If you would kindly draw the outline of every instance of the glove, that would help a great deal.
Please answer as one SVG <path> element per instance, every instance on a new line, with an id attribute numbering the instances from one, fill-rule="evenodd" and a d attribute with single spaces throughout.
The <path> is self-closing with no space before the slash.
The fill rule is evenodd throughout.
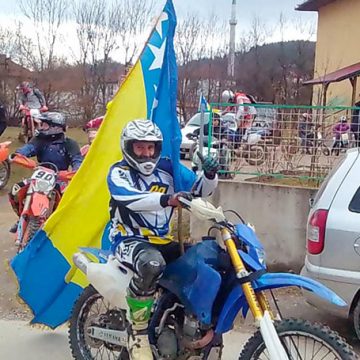
<path id="1" fill-rule="evenodd" d="M 202 163 L 202 168 L 206 177 L 209 179 L 214 179 L 220 166 L 217 160 L 214 158 L 210 156 L 205 157 L 205 159 L 202 155 L 201 157 L 199 152 L 198 151 L 198 155 Z"/>
<path id="2" fill-rule="evenodd" d="M 191 201 L 193 197 L 191 193 L 187 192 L 179 192 L 170 196 L 168 200 L 168 206 L 176 207 L 181 206 L 183 207 L 184 206 L 179 199 L 179 197 L 181 197 Z"/>

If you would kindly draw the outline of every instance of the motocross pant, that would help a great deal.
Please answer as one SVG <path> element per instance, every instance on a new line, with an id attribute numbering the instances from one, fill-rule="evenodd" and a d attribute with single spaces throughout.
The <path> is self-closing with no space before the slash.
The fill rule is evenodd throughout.
<path id="1" fill-rule="evenodd" d="M 129 285 L 129 290 L 136 296 L 152 296 L 156 289 L 156 283 L 161 277 L 167 263 L 170 263 L 180 256 L 179 244 L 174 242 L 164 245 L 152 244 L 146 241 L 142 241 L 137 239 L 129 239 L 123 241 L 117 246 L 116 251 L 119 256 L 121 261 L 127 266 L 134 271 L 134 275 Z"/>

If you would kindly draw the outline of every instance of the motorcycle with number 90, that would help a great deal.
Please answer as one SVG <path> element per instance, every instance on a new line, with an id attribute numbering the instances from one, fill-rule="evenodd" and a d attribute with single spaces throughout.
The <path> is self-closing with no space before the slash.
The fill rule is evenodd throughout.
<path id="1" fill-rule="evenodd" d="M 19 194 L 19 207 L 18 211 L 20 215 L 17 227 L 15 244 L 18 248 L 18 253 L 22 250 L 42 226 L 57 206 L 68 183 L 75 174 L 73 171 L 59 171 L 55 164 L 46 162 L 37 164 L 37 162 L 22 155 L 16 153 L 9 156 L 10 162 L 34 170 L 24 194 Z"/>
<path id="2" fill-rule="evenodd" d="M 250 310 L 259 329 L 244 346 L 239 358 L 244 360 L 257 359 L 287 360 L 292 359 L 359 359 L 351 347 L 336 333 L 325 326 L 300 319 L 283 319 L 271 309 L 267 294 L 273 289 L 290 286 L 295 286 L 312 292 L 324 299 L 339 306 L 345 306 L 345 302 L 327 287 L 311 279 L 293 274 L 267 272 L 264 249 L 253 228 L 239 216 L 239 224 L 234 224 L 227 220 L 222 210 L 199 198 L 191 200 L 180 198 L 183 207 L 198 219 L 212 221 L 212 227 L 219 231 L 219 237 L 204 236 L 200 242 L 186 250 L 184 254 L 167 266 L 160 280 L 149 326 L 149 337 L 154 359 L 221 360 L 223 350 L 223 335 L 232 329 L 236 316 L 240 311 L 245 318 Z M 69 327 L 70 345 L 73 357 L 78 360 L 102 359 L 106 358 L 129 359 L 127 348 L 127 329 L 129 325 L 126 300 L 126 290 L 133 273 L 120 260 L 117 255 L 110 252 L 91 248 L 82 248 L 73 258 L 75 264 L 86 276 L 90 284 L 79 297 L 74 305 Z"/>

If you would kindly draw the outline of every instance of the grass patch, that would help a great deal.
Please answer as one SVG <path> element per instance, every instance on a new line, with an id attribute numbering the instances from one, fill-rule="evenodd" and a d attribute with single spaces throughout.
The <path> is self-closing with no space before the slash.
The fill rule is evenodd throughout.
<path id="1" fill-rule="evenodd" d="M 314 188 L 318 188 L 320 184 L 320 180 L 314 179 L 305 179 L 293 177 L 277 177 L 262 175 L 264 176 L 260 176 L 252 178 L 246 179 L 246 181 L 254 182 L 258 183 L 276 185 L 282 185 L 294 187 Z"/>

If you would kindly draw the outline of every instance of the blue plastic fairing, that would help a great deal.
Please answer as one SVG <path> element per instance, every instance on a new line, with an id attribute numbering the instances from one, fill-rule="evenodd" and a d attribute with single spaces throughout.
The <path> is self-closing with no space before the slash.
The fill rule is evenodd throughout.
<path id="1" fill-rule="evenodd" d="M 236 226 L 236 232 L 237 236 L 241 238 L 245 243 L 251 247 L 257 248 L 259 249 L 263 249 L 263 245 L 262 245 L 253 229 L 247 225 L 243 224 L 239 224 L 237 225 Z"/>
<path id="2" fill-rule="evenodd" d="M 320 283 L 311 279 L 299 275 L 284 273 L 266 273 L 257 280 L 253 282 L 253 287 L 256 292 L 264 290 L 292 286 L 296 286 L 313 292 L 325 300 L 339 306 L 346 306 L 346 302 L 335 293 Z M 248 305 L 244 295 L 240 283 L 233 288 L 224 305 L 219 317 L 216 328 L 216 333 L 220 334 L 228 331 L 232 329 L 233 323 L 238 312 L 241 311 L 245 318 L 248 311 Z"/>
<path id="3" fill-rule="evenodd" d="M 199 320 L 205 324 L 210 324 L 213 305 L 221 284 L 221 278 L 219 274 L 213 267 L 217 267 L 218 256 L 220 249 L 215 241 L 205 241 L 192 247 L 181 257 L 166 267 L 164 274 L 160 281 L 160 285 L 167 289 L 177 296 L 186 308 L 187 310 L 196 315 Z"/>

